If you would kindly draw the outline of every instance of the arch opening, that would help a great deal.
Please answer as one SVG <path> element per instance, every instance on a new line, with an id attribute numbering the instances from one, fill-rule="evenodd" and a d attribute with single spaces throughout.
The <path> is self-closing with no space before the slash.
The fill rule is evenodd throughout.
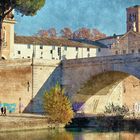
<path id="1" fill-rule="evenodd" d="M 75 111 L 80 113 L 95 114 L 103 114 L 105 111 L 105 107 L 106 107 L 110 104 L 119 105 L 120 107 L 124 105 L 126 105 L 129 109 L 130 112 L 137 111 L 135 112 L 140 113 L 140 93 L 139 95 L 140 87 L 140 80 L 134 76 L 128 74 L 123 72 L 115 71 L 116 72 L 112 71 L 108 72 L 105 72 L 92 77 L 86 82 L 82 85 L 78 92 L 74 95 L 72 99 L 73 105 Z"/>

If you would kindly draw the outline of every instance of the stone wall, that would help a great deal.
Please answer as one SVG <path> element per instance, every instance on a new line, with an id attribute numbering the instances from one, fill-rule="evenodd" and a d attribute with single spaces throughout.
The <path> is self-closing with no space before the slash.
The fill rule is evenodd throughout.
<path id="1" fill-rule="evenodd" d="M 30 112 L 32 107 L 32 112 L 37 113 L 42 113 L 43 111 L 43 96 L 46 91 L 49 91 L 50 88 L 55 86 L 55 85 L 57 82 L 61 84 L 61 66 L 59 65 L 60 61 L 56 60 L 38 60 L 37 59 L 32 63 L 34 63 L 33 68 L 33 96 L 33 102 L 32 102 L 26 107 L 25 112 Z"/>
<path id="2" fill-rule="evenodd" d="M 140 57 L 138 54 L 130 54 L 128 55 L 112 56 L 104 57 L 100 57 L 85 59 L 75 60 L 71 60 L 63 61 L 62 65 L 63 67 L 62 72 L 63 70 L 63 78 L 62 83 L 65 89 L 67 94 L 70 98 L 73 103 L 78 102 L 83 102 L 82 109 L 85 113 L 103 113 L 106 106 L 110 103 L 121 106 L 125 104 L 129 107 L 131 111 L 133 110 L 133 106 L 135 103 L 140 101 L 139 93 L 139 89 L 140 87 L 138 83 L 136 87 L 135 84 L 140 82 L 139 80 L 140 76 L 139 70 L 140 64 L 139 65 Z M 89 82 L 93 83 L 88 88 L 84 85 Z M 113 76 L 111 73 L 115 73 L 116 77 L 115 81 L 112 81 Z M 121 72 L 124 76 L 120 77 L 119 76 Z M 103 74 L 103 78 L 99 77 Z M 104 74 L 108 73 L 107 77 Z M 94 77 L 92 80 L 90 79 Z M 118 76 L 118 81 L 117 79 Z M 133 100 L 131 99 L 134 98 Z"/>
<path id="3" fill-rule="evenodd" d="M 60 62 L 61 61 L 37 60 L 38 59 L 32 60 L 28 59 L 22 60 L 12 60 L 0 61 L 0 106 L 5 105 L 9 112 L 22 112 L 43 113 L 43 105 L 42 107 L 44 93 L 54 86 L 57 82 L 61 84 L 61 86 L 65 88 L 66 93 L 70 98 L 72 102 L 86 102 L 88 106 L 92 104 L 92 111 L 89 111 L 88 107 L 85 107 L 87 111 L 96 113 L 103 112 L 105 106 L 112 102 L 117 105 L 127 104 L 129 108 L 133 109 L 133 104 L 140 101 L 139 93 L 140 87 L 139 81 L 140 75 L 139 69 L 140 65 L 140 56 L 135 54 L 131 55 L 100 57 L 84 59 L 67 60 Z M 134 77 L 128 75 L 130 75 L 136 76 Z"/>
<path id="4" fill-rule="evenodd" d="M 34 60 L 32 63 L 32 60 L 28 59 L 26 60 L 17 60 L 1 61 L 0 64 L 0 106 L 6 106 L 8 111 L 9 112 L 13 113 L 24 112 L 30 112 L 35 113 L 35 112 L 39 113 L 43 112 L 42 106 L 43 94 L 44 94 L 46 90 L 48 90 L 58 82 L 61 83 L 61 80 L 60 76 L 61 74 L 61 70 L 59 66 L 59 61 L 54 61 Z"/>
<path id="5" fill-rule="evenodd" d="M 22 62 L 20 61 L 1 61 L 0 64 L 0 106 L 6 106 L 9 113 L 10 112 L 22 112 L 27 105 L 30 101 L 31 100 L 32 86 L 31 65 L 31 63 L 27 61 Z"/>

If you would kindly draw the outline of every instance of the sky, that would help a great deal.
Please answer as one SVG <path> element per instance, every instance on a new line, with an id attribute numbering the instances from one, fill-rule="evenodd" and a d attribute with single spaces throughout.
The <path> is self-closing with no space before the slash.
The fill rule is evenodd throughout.
<path id="1" fill-rule="evenodd" d="M 125 33 L 126 31 L 126 8 L 132 6 L 136 5 L 140 5 L 140 0 L 46 0 L 46 4 L 45 5 L 41 10 L 36 13 L 38 14 L 32 17 L 30 16 L 24 16 L 22 17 L 19 13 L 15 13 L 15 18 L 17 23 L 15 25 L 15 32 L 19 35 L 24 35 L 28 36 L 36 34 L 39 30 L 44 29 L 48 29 L 53 27 L 57 29 L 57 31 L 58 31 L 65 27 L 70 27 L 73 31 L 78 29 L 79 28 L 83 27 L 92 28 L 96 28 L 100 30 L 102 32 L 108 35 L 119 34 Z"/>

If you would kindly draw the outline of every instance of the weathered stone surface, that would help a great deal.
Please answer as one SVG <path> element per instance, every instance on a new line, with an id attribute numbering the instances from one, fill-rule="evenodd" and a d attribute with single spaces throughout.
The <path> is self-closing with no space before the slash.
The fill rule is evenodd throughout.
<path id="1" fill-rule="evenodd" d="M 83 102 L 88 104 L 84 107 L 87 113 L 98 113 L 103 112 L 105 106 L 112 102 L 117 105 L 127 104 L 132 111 L 133 107 L 133 104 L 140 101 L 139 90 L 140 92 L 140 80 L 139 82 L 140 74 L 140 56 L 137 54 L 132 54 L 130 55 L 111 56 L 105 57 L 100 57 L 84 59 L 72 60 L 66 60 L 61 62 L 57 61 L 39 60 L 22 60 L 18 60 L 0 61 L 0 105 L 2 104 L 6 105 L 9 112 L 28 112 L 41 113 L 43 112 L 43 108 L 42 104 L 43 100 L 43 96 L 46 90 L 48 90 L 58 82 L 65 88 L 66 93 L 70 98 L 74 102 Z"/>
<path id="2" fill-rule="evenodd" d="M 3 106 L 2 105 L 7 107 L 7 112 L 34 112 L 40 113 L 43 112 L 42 103 L 43 99 L 43 95 L 46 90 L 48 90 L 58 82 L 60 83 L 61 79 L 60 77 L 61 73 L 61 71 L 58 65 L 60 61 L 44 61 L 34 60 L 33 65 L 32 64 L 32 60 L 27 59 L 29 60 L 18 60 L 0 61 L 0 106 Z"/>
<path id="3" fill-rule="evenodd" d="M 134 88 L 133 84 L 138 83 L 140 82 L 139 77 L 140 79 L 140 75 L 139 71 L 140 67 L 139 61 L 140 63 L 140 56 L 137 54 L 131 54 L 127 55 L 113 56 L 104 57 L 100 57 L 85 59 L 75 60 L 71 60 L 63 61 L 63 85 L 66 89 L 66 92 L 70 97 L 73 102 L 84 102 L 83 107 L 81 111 L 87 113 L 103 113 L 106 106 L 110 104 L 108 103 L 112 103 L 116 105 L 121 105 L 125 104 L 129 107 L 131 111 L 133 110 L 133 106 L 135 103 L 140 101 L 140 97 L 138 93 L 139 93 L 140 88 L 139 84 L 135 84 L 139 86 Z M 108 73 L 107 77 L 104 75 L 101 79 L 100 75 L 104 73 Z M 115 78 L 113 82 L 113 76 L 110 74 L 113 73 L 116 75 L 116 80 Z M 135 99 L 131 100 L 132 97 L 133 99 L 133 93 Z M 98 78 L 93 79 L 91 78 L 93 77 L 97 77 Z M 89 87 L 85 84 L 89 83 Z M 120 72 L 122 75 L 124 76 L 120 76 Z M 92 82 L 92 85 L 90 85 L 90 82 Z M 132 75 L 134 76 L 129 76 Z M 130 83 L 131 80 L 131 85 Z"/>

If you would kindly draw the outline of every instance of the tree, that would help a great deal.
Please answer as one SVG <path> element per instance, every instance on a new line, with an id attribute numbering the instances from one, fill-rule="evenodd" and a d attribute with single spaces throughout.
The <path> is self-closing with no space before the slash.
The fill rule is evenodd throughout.
<path id="1" fill-rule="evenodd" d="M 106 35 L 98 30 L 99 29 L 91 29 L 83 27 L 79 29 L 75 31 L 74 30 L 73 37 L 75 39 L 84 39 L 95 40 L 100 39 L 106 37 Z"/>
<path id="2" fill-rule="evenodd" d="M 125 105 L 124 105 L 121 107 L 118 105 L 115 106 L 112 102 L 112 104 L 110 104 L 107 106 L 105 106 L 105 113 L 109 114 L 120 115 L 124 116 L 125 115 L 129 112 L 129 108 Z"/>
<path id="3" fill-rule="evenodd" d="M 41 9 L 44 5 L 45 4 L 45 0 L 0 0 L 0 32 L 2 32 L 2 25 L 3 21 L 6 17 L 6 16 L 10 15 L 10 18 L 14 17 L 12 16 L 14 15 L 10 14 L 14 8 L 15 10 L 16 11 L 22 14 L 22 15 L 31 16 L 35 15 L 37 11 Z M 2 46 L 2 33 L 0 36 L 0 50 Z M 1 54 L 1 50 L 0 52 Z"/>
<path id="4" fill-rule="evenodd" d="M 44 29 L 40 30 L 39 30 L 36 35 L 42 37 L 48 37 L 48 31 Z"/>
<path id="5" fill-rule="evenodd" d="M 56 30 L 55 28 L 50 28 L 49 30 L 48 28 L 48 33 L 49 37 L 54 38 L 56 38 L 57 35 Z"/>
<path id="6" fill-rule="evenodd" d="M 97 29 L 93 29 L 90 31 L 91 34 L 90 38 L 91 40 L 95 40 L 99 39 L 107 37 L 105 36 L 107 35 L 101 32 Z"/>
<path id="7" fill-rule="evenodd" d="M 84 27 L 82 28 L 81 28 L 74 32 L 74 35 L 73 35 L 75 39 L 89 39 L 90 37 L 90 29 Z"/>
<path id="8" fill-rule="evenodd" d="M 67 38 L 70 39 L 73 37 L 73 33 L 71 29 L 67 27 L 66 27 L 62 29 L 61 28 L 60 34 L 61 32 L 61 37 Z"/>
<path id="9" fill-rule="evenodd" d="M 62 123 L 66 124 L 71 121 L 71 120 L 73 117 L 73 112 L 71 104 L 67 97 L 64 94 L 64 90 L 62 89 L 61 88 L 59 84 L 55 84 L 57 85 L 49 90 L 51 91 L 45 93 L 44 98 L 44 102 L 43 104 L 45 112 L 49 115 L 50 121 L 54 123 L 54 122 L 57 123 Z"/>

